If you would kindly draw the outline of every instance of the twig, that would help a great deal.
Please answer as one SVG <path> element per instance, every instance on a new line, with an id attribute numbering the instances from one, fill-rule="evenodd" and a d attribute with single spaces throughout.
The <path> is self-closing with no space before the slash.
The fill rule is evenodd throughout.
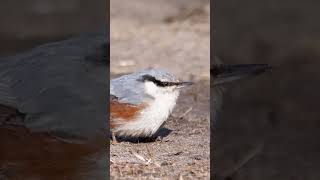
<path id="1" fill-rule="evenodd" d="M 144 162 L 148 165 L 150 163 L 149 160 L 148 160 L 142 156 L 135 152 L 131 151 L 129 152 L 135 156 L 135 157 Z"/>
<path id="2" fill-rule="evenodd" d="M 179 180 L 184 180 L 183 175 L 182 177 L 182 173 L 180 173 L 179 176 Z"/>
<path id="3" fill-rule="evenodd" d="M 155 161 L 155 159 L 153 155 L 147 145 L 146 146 L 146 147 L 148 154 L 150 158 L 150 162 L 157 166 L 157 167 L 161 167 L 161 165 Z"/>
<path id="4" fill-rule="evenodd" d="M 151 158 L 147 159 L 148 158 L 145 158 L 137 153 L 132 151 L 129 152 L 132 154 L 138 159 L 142 161 L 147 165 L 151 164 L 151 163 L 159 167 L 160 167 L 162 166 L 158 164 L 160 163 L 153 162 Z"/>
<path id="5" fill-rule="evenodd" d="M 194 107 L 191 107 L 187 109 L 183 114 L 179 116 L 180 120 L 182 118 L 190 112 L 193 108 Z"/>

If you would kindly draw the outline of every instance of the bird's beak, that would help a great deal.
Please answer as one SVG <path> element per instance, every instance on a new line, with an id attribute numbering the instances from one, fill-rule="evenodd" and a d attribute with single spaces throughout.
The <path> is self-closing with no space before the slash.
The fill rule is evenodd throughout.
<path id="1" fill-rule="evenodd" d="M 189 82 L 185 81 L 186 82 L 179 82 L 178 87 L 180 88 L 188 86 L 193 85 L 193 82 Z"/>
<path id="2" fill-rule="evenodd" d="M 213 85 L 218 85 L 234 81 L 236 80 L 245 78 L 255 76 L 264 72 L 271 70 L 271 66 L 267 64 L 247 64 L 229 65 L 217 64 L 219 65 L 215 65 L 210 69 L 210 73 L 214 80 L 213 81 Z"/>

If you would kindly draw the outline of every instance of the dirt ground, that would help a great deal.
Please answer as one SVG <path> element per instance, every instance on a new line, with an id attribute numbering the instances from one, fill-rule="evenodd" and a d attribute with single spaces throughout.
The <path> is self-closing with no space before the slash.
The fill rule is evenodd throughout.
<path id="1" fill-rule="evenodd" d="M 200 1 L 176 1 L 163 0 L 155 1 L 143 0 L 133 2 L 129 1 L 115 0 L 110 2 L 111 10 L 111 32 L 110 36 L 111 42 L 111 73 L 112 77 L 148 68 L 165 68 L 184 80 L 191 80 L 195 82 L 193 86 L 184 90 L 179 97 L 176 108 L 161 131 L 163 137 L 162 141 L 147 142 L 141 143 L 123 142 L 110 146 L 110 167 L 111 179 L 130 179 L 134 178 L 147 179 L 209 179 L 210 165 L 209 161 L 210 157 L 209 137 L 210 107 L 209 73 L 210 53 L 209 1 L 204 0 Z"/>

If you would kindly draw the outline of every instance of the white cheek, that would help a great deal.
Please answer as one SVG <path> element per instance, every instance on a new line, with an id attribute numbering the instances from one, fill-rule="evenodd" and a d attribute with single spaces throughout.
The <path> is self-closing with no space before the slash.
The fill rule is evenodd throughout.
<path id="1" fill-rule="evenodd" d="M 156 86 L 153 82 L 145 82 L 145 92 L 149 95 L 154 96 L 152 97 L 156 97 L 168 94 L 169 93 L 179 93 L 179 89 L 178 89 L 174 87 L 160 87 Z"/>
<path id="2" fill-rule="evenodd" d="M 157 95 L 158 91 L 157 93 L 158 89 L 158 87 L 152 82 L 145 82 L 145 89 L 146 93 L 152 96 L 153 96 Z"/>

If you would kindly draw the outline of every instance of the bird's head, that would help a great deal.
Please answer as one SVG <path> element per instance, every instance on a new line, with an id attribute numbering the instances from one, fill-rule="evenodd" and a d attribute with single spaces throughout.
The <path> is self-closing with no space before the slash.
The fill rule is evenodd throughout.
<path id="1" fill-rule="evenodd" d="M 182 81 L 177 78 L 172 74 L 165 70 L 161 69 L 149 69 L 151 70 L 146 70 L 140 73 L 138 79 L 141 83 L 144 83 L 145 91 L 148 95 L 155 97 L 162 95 L 164 95 L 174 93 L 179 93 L 180 89 L 182 88 L 193 84 L 192 82 Z"/>
<path id="2" fill-rule="evenodd" d="M 213 105 L 212 109 L 214 118 L 214 122 L 216 122 L 219 115 L 219 111 L 221 110 L 222 100 L 223 85 L 233 82 L 237 80 L 253 77 L 265 72 L 269 70 L 271 70 L 271 66 L 266 64 L 242 64 L 230 65 L 220 64 L 219 60 L 218 59 L 218 63 L 213 65 L 210 70 L 211 78 L 213 78 L 213 82 L 211 88 L 212 95 L 213 99 Z"/>
<path id="3" fill-rule="evenodd" d="M 242 64 L 230 65 L 216 64 L 211 68 L 210 73 L 213 77 L 213 86 L 215 86 L 235 81 L 240 79 L 252 77 L 260 74 L 269 70 L 271 70 L 271 66 L 267 64 Z"/>

